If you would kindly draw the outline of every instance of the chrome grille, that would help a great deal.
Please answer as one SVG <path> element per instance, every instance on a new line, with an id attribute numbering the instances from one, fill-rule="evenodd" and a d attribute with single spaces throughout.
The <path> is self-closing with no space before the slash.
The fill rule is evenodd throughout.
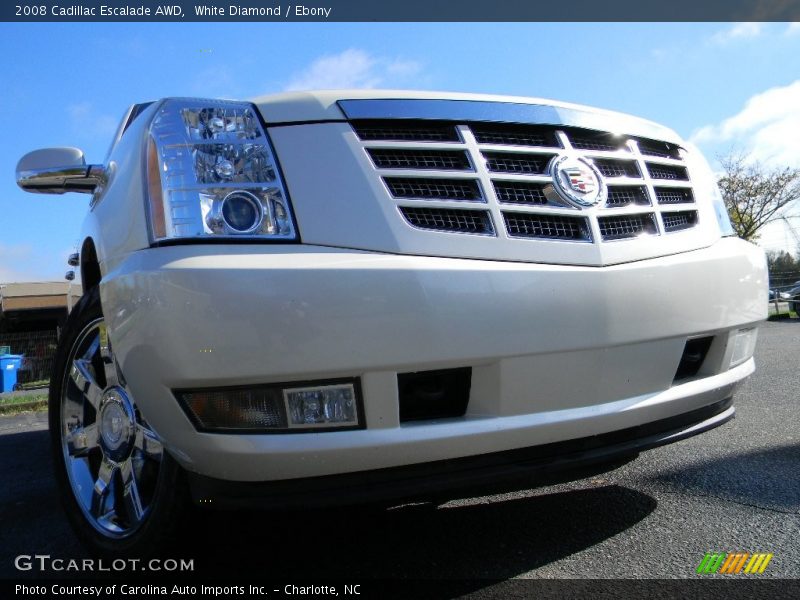
<path id="1" fill-rule="evenodd" d="M 679 212 L 662 213 L 662 218 L 665 231 L 670 232 L 691 228 L 697 223 L 697 211 L 683 211 Z"/>
<path id="2" fill-rule="evenodd" d="M 368 151 L 376 167 L 386 169 L 412 169 L 435 170 L 470 170 L 471 166 L 465 151 L 432 150 L 379 149 L 370 149 Z"/>
<path id="3" fill-rule="evenodd" d="M 670 143 L 571 127 L 493 123 L 455 123 L 398 119 L 386 121 L 352 122 L 352 126 L 380 177 L 407 224 L 418 229 L 511 238 L 600 243 L 657 235 L 694 227 L 698 222 L 698 211 L 674 211 L 675 205 L 695 202 L 694 193 L 680 147 Z M 553 159 L 566 152 L 592 162 L 605 179 L 608 191 L 604 204 L 588 209 L 575 208 L 555 192 L 549 169 Z M 459 208 L 435 203 L 459 201 Z M 505 231 L 496 231 L 494 224 L 501 224 Z"/>
<path id="4" fill-rule="evenodd" d="M 479 201 L 483 199 L 478 182 L 474 180 L 463 179 L 411 178 L 399 178 L 387 177 L 383 178 L 393 197 L 400 198 L 434 199 L 451 200 L 475 200 Z"/>
<path id="5" fill-rule="evenodd" d="M 587 219 L 582 217 L 567 217 L 563 216 L 505 212 L 503 215 L 508 233 L 513 237 L 520 237 L 546 239 L 582 241 L 591 241 L 591 236 Z"/>
<path id="6" fill-rule="evenodd" d="M 601 237 L 605 240 L 613 240 L 637 237 L 641 235 L 651 235 L 657 232 L 656 224 L 652 213 L 647 214 L 600 217 L 598 221 Z"/>
<path id="7" fill-rule="evenodd" d="M 401 207 L 401 212 L 407 221 L 413 226 L 420 228 L 447 232 L 493 234 L 493 229 L 489 215 L 486 211 L 452 209 Z"/>

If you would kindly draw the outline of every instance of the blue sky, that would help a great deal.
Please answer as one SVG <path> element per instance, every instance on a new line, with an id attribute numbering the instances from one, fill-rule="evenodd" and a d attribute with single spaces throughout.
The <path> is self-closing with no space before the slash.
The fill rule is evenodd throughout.
<path id="1" fill-rule="evenodd" d="M 697 142 L 711 159 L 734 146 L 767 163 L 800 165 L 800 24 L 707 23 L 703 24 L 377 24 L 373 23 L 153 24 L 35 24 L 1 23 L 0 28 L 0 74 L 5 92 L 0 96 L 5 141 L 0 152 L 0 282 L 62 278 L 88 204 L 87 195 L 44 196 L 21 193 L 14 183 L 14 167 L 21 154 L 40 147 L 67 145 L 82 147 L 89 162 L 102 162 L 119 119 L 130 103 L 173 95 L 247 98 L 288 89 L 367 87 L 430 89 L 535 96 L 577 102 L 631 113 L 663 123 Z M 766 233 L 761 243 L 767 248 L 796 250 L 797 243 L 779 227 Z"/>

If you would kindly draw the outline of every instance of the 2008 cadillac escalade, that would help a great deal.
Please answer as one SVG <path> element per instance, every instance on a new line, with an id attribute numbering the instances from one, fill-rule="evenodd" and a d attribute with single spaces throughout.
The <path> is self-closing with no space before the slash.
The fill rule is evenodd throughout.
<path id="1" fill-rule="evenodd" d="M 525 98 L 407 92 L 354 91 L 285 94 L 244 102 L 175 98 L 130 107 L 104 165 L 86 165 L 80 150 L 65 148 L 34 151 L 21 159 L 16 173 L 20 187 L 32 192 L 93 194 L 77 256 L 85 292 L 63 332 L 51 387 L 50 422 L 58 477 L 71 523 L 95 551 L 129 552 L 151 547 L 168 532 L 185 501 L 214 506 L 327 503 L 332 500 L 425 494 L 478 483 L 523 481 L 529 486 L 554 473 L 606 469 L 648 449 L 714 428 L 733 417 L 732 394 L 752 371 L 757 324 L 766 317 L 767 277 L 763 251 L 735 237 L 711 170 L 699 152 L 668 128 L 635 117 L 579 106 Z"/>

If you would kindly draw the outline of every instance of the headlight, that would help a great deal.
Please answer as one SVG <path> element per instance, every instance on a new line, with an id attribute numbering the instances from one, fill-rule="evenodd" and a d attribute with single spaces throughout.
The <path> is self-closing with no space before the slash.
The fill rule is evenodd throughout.
<path id="1" fill-rule="evenodd" d="M 169 99 L 160 104 L 151 124 L 147 152 L 149 216 L 153 241 L 183 238 L 242 238 L 288 240 L 296 240 L 296 233 L 286 192 L 268 137 L 259 120 L 255 107 L 249 103 L 194 99 Z"/>

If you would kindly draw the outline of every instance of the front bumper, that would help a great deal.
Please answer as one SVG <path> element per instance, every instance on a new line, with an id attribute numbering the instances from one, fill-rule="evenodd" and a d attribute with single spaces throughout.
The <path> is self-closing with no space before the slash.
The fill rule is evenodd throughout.
<path id="1" fill-rule="evenodd" d="M 216 479 L 253 482 L 328 476 L 484 455 L 600 435 L 666 419 L 725 400 L 753 369 L 752 359 L 729 370 L 733 333 L 765 319 L 767 276 L 762 251 L 736 239 L 724 239 L 710 248 L 656 259 L 600 268 L 392 255 L 309 246 L 187 245 L 146 250 L 131 254 L 102 279 L 101 297 L 115 351 L 139 407 L 172 454 L 191 472 Z M 270 435 L 198 433 L 173 396 L 172 390 L 336 378 L 360 377 L 367 428 L 357 431 Z M 397 373 L 471 366 L 472 384 L 466 416 L 457 419 L 399 423 Z M 673 380 L 686 340 L 696 334 L 715 338 L 697 378 L 674 386 Z"/>
<path id="2" fill-rule="evenodd" d="M 194 501 L 203 506 L 218 508 L 328 507 L 333 505 L 390 500 L 395 501 L 406 498 L 421 499 L 456 490 L 466 490 L 470 493 L 495 493 L 533 487 L 578 479 L 606 472 L 629 462 L 642 451 L 675 442 L 715 428 L 731 420 L 735 414 L 732 399 L 727 399 L 683 414 L 638 426 L 595 436 L 519 449 L 422 464 L 343 474 L 278 481 L 253 482 L 234 482 L 193 474 L 189 478 L 191 494 Z"/>

